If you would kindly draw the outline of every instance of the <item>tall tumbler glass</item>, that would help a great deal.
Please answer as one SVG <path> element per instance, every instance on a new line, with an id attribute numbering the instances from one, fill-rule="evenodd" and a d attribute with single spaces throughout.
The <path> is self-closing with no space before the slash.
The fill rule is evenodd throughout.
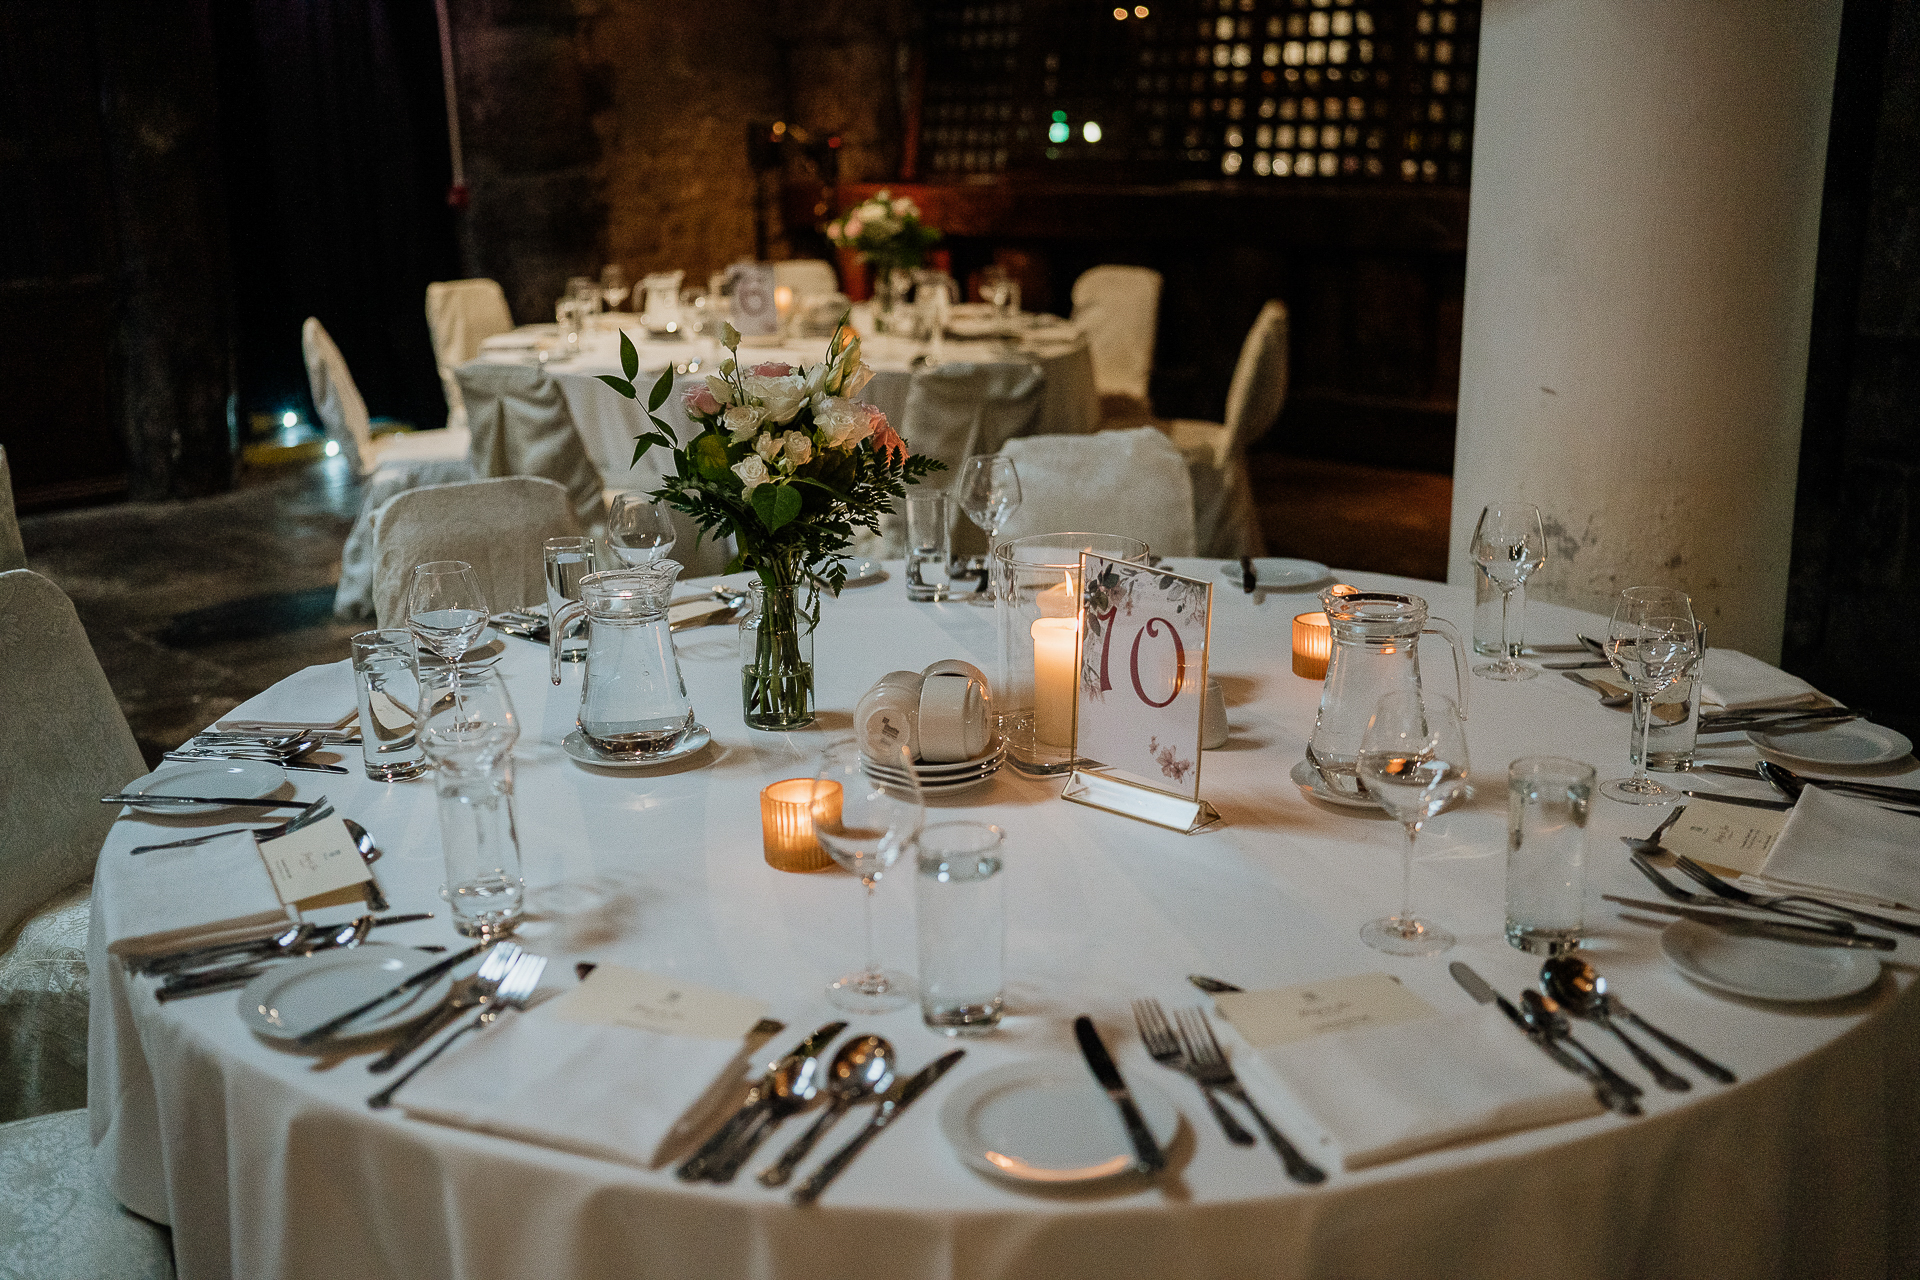
<path id="1" fill-rule="evenodd" d="M 1508 849 L 1506 875 L 1506 938 L 1513 947 L 1536 954 L 1555 955 L 1578 948 L 1583 926 L 1582 902 L 1586 833 L 1596 775 L 1594 766 L 1570 759 L 1543 756 L 1521 758 L 1511 763 L 1508 773 Z"/>
<path id="2" fill-rule="evenodd" d="M 1700 656 L 1696 663 L 1664 690 L 1648 700 L 1635 700 L 1633 734 L 1630 745 L 1630 762 L 1641 765 L 1641 741 L 1645 744 L 1644 768 L 1654 772 L 1683 773 L 1691 770 L 1697 745 L 1700 710 L 1699 695 L 1706 650 L 1705 624 L 1697 624 Z"/>
<path id="3" fill-rule="evenodd" d="M 950 593 L 949 564 L 951 557 L 952 508 L 950 496 L 944 492 L 911 492 L 906 497 L 907 523 L 906 591 L 908 599 L 917 602 L 936 602 L 946 600 Z"/>
<path id="4" fill-rule="evenodd" d="M 419 673 L 415 640 L 409 629 L 394 628 L 365 631 L 352 637 L 352 666 L 355 676 L 364 769 L 368 777 L 378 781 L 403 781 L 420 776 L 428 768 L 418 737 L 413 711 L 419 704 Z"/>
<path id="5" fill-rule="evenodd" d="M 916 895 L 920 1001 L 924 1025 L 949 1035 L 984 1034 L 997 1026 L 1002 1016 L 1005 915 L 1003 860 L 1004 833 L 998 826 L 964 821 L 934 824 L 923 829 L 917 845 Z"/>
<path id="6" fill-rule="evenodd" d="M 595 542 L 591 537 L 568 537 L 546 538 L 543 548 L 548 614 L 550 619 L 557 615 L 563 604 L 580 599 L 579 580 L 594 571 Z M 572 624 L 562 642 L 562 661 L 579 662 L 586 658 L 587 643 L 582 633 L 584 618 Z"/>
<path id="7" fill-rule="evenodd" d="M 441 893 L 451 910 L 455 929 L 465 936 L 491 938 L 511 932 L 522 914 L 524 889 L 512 801 L 511 749 L 519 734 L 517 720 L 502 677 L 495 670 L 467 671 L 463 677 L 452 669 L 423 672 L 418 722 L 422 746 L 434 767 L 446 877 Z"/>

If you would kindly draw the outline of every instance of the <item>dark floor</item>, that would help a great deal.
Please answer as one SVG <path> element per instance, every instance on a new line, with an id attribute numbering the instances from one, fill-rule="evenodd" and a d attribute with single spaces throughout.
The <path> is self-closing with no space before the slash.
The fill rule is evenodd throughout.
<path id="1" fill-rule="evenodd" d="M 52 579 L 69 594 L 149 762 L 243 700 L 301 667 L 346 657 L 348 637 L 366 625 L 334 622 L 330 611 L 342 544 L 358 506 L 360 490 L 338 458 L 248 473 L 237 491 L 214 498 L 170 504 L 126 504 L 27 517 L 21 523 L 30 567 Z M 1430 474 L 1261 454 L 1251 460 L 1270 554 L 1305 557 L 1337 566 L 1437 579 L 1444 578 L 1452 481 Z"/>

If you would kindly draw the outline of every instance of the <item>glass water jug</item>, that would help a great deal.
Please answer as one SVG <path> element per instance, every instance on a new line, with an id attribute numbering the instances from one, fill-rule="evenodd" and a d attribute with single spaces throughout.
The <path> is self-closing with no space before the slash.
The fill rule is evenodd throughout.
<path id="1" fill-rule="evenodd" d="M 1423 693 L 1417 643 L 1424 634 L 1440 634 L 1452 643 L 1456 700 L 1461 719 L 1466 718 L 1468 662 L 1460 635 L 1447 620 L 1429 617 L 1426 601 L 1416 596 L 1374 591 L 1335 595 L 1331 590 L 1321 597 L 1331 630 L 1330 657 L 1309 750 L 1309 756 L 1331 790 L 1348 795 L 1362 795 L 1355 771 L 1360 743 L 1380 698 L 1391 692 Z"/>
<path id="2" fill-rule="evenodd" d="M 580 599 L 563 603 L 550 622 L 550 667 L 553 684 L 561 684 L 562 638 L 574 619 L 585 616 L 587 647 L 578 727 L 585 740 L 598 750 L 631 759 L 662 757 L 679 747 L 696 723 L 671 639 L 668 611 L 671 593 L 681 566 L 670 559 L 586 576 L 579 581 Z"/>

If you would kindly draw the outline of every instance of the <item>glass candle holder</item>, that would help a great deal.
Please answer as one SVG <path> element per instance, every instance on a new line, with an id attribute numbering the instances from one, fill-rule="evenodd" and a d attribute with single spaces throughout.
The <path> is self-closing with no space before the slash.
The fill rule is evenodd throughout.
<path id="1" fill-rule="evenodd" d="M 1326 613 L 1317 611 L 1294 616 L 1292 627 L 1292 670 L 1297 676 L 1315 680 L 1324 680 L 1329 665 L 1331 646 L 1330 622 Z"/>
<path id="2" fill-rule="evenodd" d="M 1023 775 L 1047 776 L 1063 773 L 1074 767 L 1073 733 L 1082 552 L 1122 561 L 1145 562 L 1151 550 L 1144 541 L 1113 535 L 1067 532 L 1009 540 L 995 547 L 992 559 L 996 578 L 1000 668 L 993 695 L 997 726 L 1006 747 L 1008 761 Z"/>
<path id="3" fill-rule="evenodd" d="M 808 778 L 777 781 L 762 790 L 760 798 L 763 833 L 763 851 L 766 862 L 777 870 L 808 873 L 833 867 L 833 859 L 819 844 L 815 834 L 815 816 L 830 822 L 838 819 L 841 801 L 839 785 Z"/>

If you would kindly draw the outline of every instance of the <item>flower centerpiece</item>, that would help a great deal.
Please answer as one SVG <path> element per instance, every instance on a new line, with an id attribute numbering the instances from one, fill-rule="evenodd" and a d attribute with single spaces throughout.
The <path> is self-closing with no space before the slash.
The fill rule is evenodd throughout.
<path id="1" fill-rule="evenodd" d="M 819 618 L 819 588 L 838 591 L 845 583 L 847 565 L 839 557 L 861 527 L 874 532 L 908 485 L 944 466 L 937 459 L 911 454 L 882 412 L 855 398 L 874 373 L 861 359 L 861 340 L 843 319 L 829 341 L 825 359 L 810 367 L 768 362 L 742 368 L 736 354 L 741 335 L 729 324 L 721 329 L 728 356 L 704 382 L 684 389 L 683 404 L 697 432 L 683 443 L 658 413 L 672 392 L 674 370 L 666 369 L 647 395 L 646 410 L 652 429 L 636 437 L 635 464 L 655 445 L 671 450 L 673 467 L 650 497 L 690 516 L 706 536 L 734 536 L 738 552 L 728 571 L 747 570 L 757 574 L 754 652 L 743 656 L 743 712 L 749 726 L 773 729 L 798 728 L 813 721 L 812 631 Z M 600 375 L 615 391 L 637 402 L 638 353 L 623 333 L 620 348 L 624 377 Z"/>
<path id="2" fill-rule="evenodd" d="M 905 274 L 923 266 L 927 250 L 941 238 L 941 231 L 922 222 L 920 208 L 908 197 L 893 197 L 885 188 L 828 225 L 827 236 L 836 247 L 855 252 L 861 261 L 873 267 L 875 308 L 884 323 L 911 283 Z"/>

